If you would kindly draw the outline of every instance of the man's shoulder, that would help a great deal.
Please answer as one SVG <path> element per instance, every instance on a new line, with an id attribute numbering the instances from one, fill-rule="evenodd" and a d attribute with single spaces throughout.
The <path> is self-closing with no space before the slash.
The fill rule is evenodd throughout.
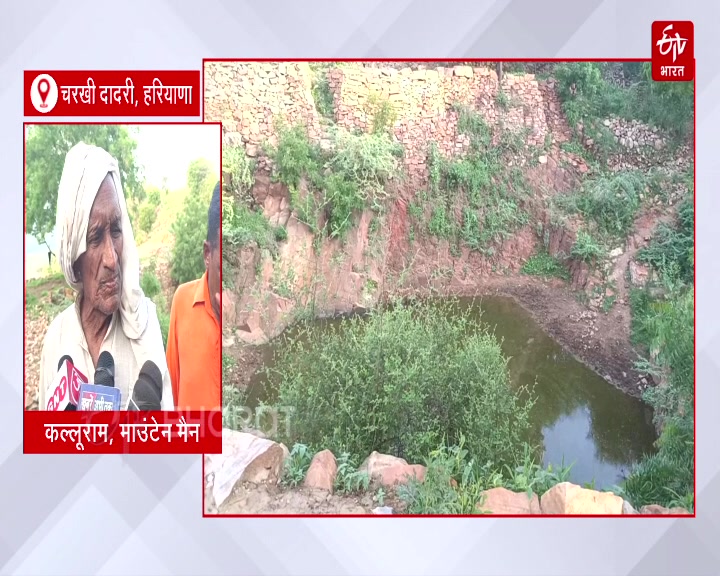
<path id="1" fill-rule="evenodd" d="M 203 279 L 201 276 L 201 278 L 184 283 L 178 286 L 173 297 L 177 302 L 185 304 L 186 303 L 192 304 L 194 300 L 196 291 Z"/>
<path id="2" fill-rule="evenodd" d="M 73 303 L 53 318 L 50 323 L 46 332 L 45 339 L 52 338 L 57 338 L 57 336 L 67 330 L 68 327 L 78 325 L 77 313 L 75 303 Z"/>

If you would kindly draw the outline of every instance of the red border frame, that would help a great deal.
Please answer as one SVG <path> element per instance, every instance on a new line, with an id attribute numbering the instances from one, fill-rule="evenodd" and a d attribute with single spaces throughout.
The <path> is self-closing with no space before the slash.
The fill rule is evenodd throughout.
<path id="1" fill-rule="evenodd" d="M 694 423 L 694 501 L 693 514 L 645 515 L 638 514 L 625 516 L 580 514 L 576 515 L 551 515 L 543 514 L 535 515 L 523 514 L 457 515 L 435 514 L 427 515 L 405 514 L 390 515 L 308 514 L 206 514 L 205 509 L 205 454 L 202 463 L 202 518 L 379 518 L 383 517 L 396 518 L 466 518 L 474 517 L 505 518 L 626 518 L 634 517 L 643 518 L 695 518 L 697 514 L 697 475 L 696 414 L 697 400 L 695 396 L 694 401 L 695 418 Z M 426 62 L 430 63 L 445 62 L 459 64 L 473 62 L 533 63 L 588 62 L 608 63 L 615 62 L 651 62 L 650 58 L 612 58 L 608 59 L 594 58 L 466 58 L 319 58 L 203 58 L 201 85 L 203 89 L 203 96 L 201 110 L 203 122 L 205 122 L 205 100 L 204 96 L 205 68 L 206 62 L 350 62 Z M 695 213 L 697 206 L 696 182 L 697 122 L 697 71 L 693 81 L 694 102 L 693 163 L 693 200 Z M 693 280 L 694 312 L 694 381 L 695 395 L 697 391 L 696 376 L 696 358 L 697 352 L 696 329 L 696 288 Z M 696 256 L 694 251 L 695 280 L 697 276 Z M 696 244 L 696 223 L 694 229 L 694 244 Z"/>
<path id="2" fill-rule="evenodd" d="M 222 229 L 222 197 L 223 175 L 222 165 L 223 137 L 222 122 L 206 122 L 202 121 L 193 122 L 189 121 L 171 122 L 144 122 L 92 121 L 65 122 L 53 121 L 46 122 L 24 121 L 23 126 L 23 392 L 22 396 L 23 408 L 23 422 L 26 411 L 26 365 L 25 360 L 27 351 L 26 332 L 27 326 L 26 291 L 26 282 L 25 249 L 27 220 L 26 209 L 26 142 L 25 135 L 27 127 L 33 125 L 107 125 L 134 126 L 154 125 L 165 126 L 190 125 L 213 125 L 219 127 L 220 153 L 219 179 L 221 188 L 220 215 L 220 225 Z M 220 274 L 221 292 L 220 310 L 222 311 L 222 265 Z M 220 246 L 220 256 L 222 264 L 222 235 L 221 233 Z M 204 114 L 204 97 L 201 106 L 201 114 Z M 222 347 L 222 322 L 221 324 L 220 343 Z M 222 356 L 221 354 L 220 366 L 222 375 Z M 222 383 L 221 385 L 221 399 L 222 397 Z M 200 85 L 202 90 L 202 77 Z"/>

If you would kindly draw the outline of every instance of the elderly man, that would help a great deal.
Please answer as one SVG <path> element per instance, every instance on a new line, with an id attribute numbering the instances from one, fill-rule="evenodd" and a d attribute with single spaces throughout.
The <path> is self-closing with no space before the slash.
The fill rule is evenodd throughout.
<path id="1" fill-rule="evenodd" d="M 64 355 L 69 355 L 76 367 L 92 381 L 100 354 L 106 350 L 112 355 L 115 365 L 115 387 L 121 391 L 121 409 L 126 409 L 142 366 L 149 359 L 157 365 L 163 380 L 161 406 L 163 410 L 172 410 L 174 405 L 170 380 L 165 358 L 161 331 L 154 304 L 143 294 L 139 281 L 139 260 L 121 183 L 117 161 L 103 149 L 79 143 L 70 150 L 66 157 L 58 193 L 57 226 L 61 234 L 58 259 L 67 283 L 78 293 L 75 302 L 53 320 L 45 337 L 41 358 L 39 396 L 39 409 L 45 409 L 51 384 L 57 370 L 58 362 Z"/>
<path id="2" fill-rule="evenodd" d="M 207 237 L 203 247 L 206 271 L 200 279 L 180 285 L 174 295 L 171 310 L 167 347 L 167 363 L 170 373 L 177 410 L 220 410 L 222 403 L 220 300 L 220 272 L 221 266 L 220 243 L 221 214 L 220 207 L 220 183 L 214 189 L 209 209 Z"/>

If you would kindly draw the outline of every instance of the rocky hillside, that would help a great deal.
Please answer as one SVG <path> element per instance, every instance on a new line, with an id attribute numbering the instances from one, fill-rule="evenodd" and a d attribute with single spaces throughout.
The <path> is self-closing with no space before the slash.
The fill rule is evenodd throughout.
<path id="1" fill-rule="evenodd" d="M 507 293 L 521 301 L 557 340 L 616 386 L 637 395 L 650 379 L 634 369 L 630 342 L 629 286 L 645 282 L 650 271 L 635 259 L 636 252 L 646 245 L 658 223 L 669 220 L 684 187 L 676 176 L 689 168 L 690 149 L 669 148 L 665 135 L 638 122 L 606 117 L 599 125 L 568 126 L 553 79 L 505 73 L 499 83 L 495 68 L 441 65 L 432 69 L 352 65 L 313 67 L 305 63 L 209 63 L 205 70 L 205 119 L 223 122 L 226 154 L 239 152 L 243 162 L 228 163 L 224 180 L 228 194 L 247 207 L 259 209 L 273 230 L 268 241 L 224 240 L 226 258 L 223 321 L 227 350 L 241 355 L 245 345 L 267 342 L 302 314 L 329 315 L 372 306 L 381 299 L 402 295 Z M 380 141 L 359 137 L 386 132 L 401 154 L 380 185 L 381 193 L 355 203 L 341 235 L 328 234 L 338 198 L 317 209 L 317 178 L 330 178 L 340 169 L 364 176 Z M 594 244 L 585 216 L 566 206 L 577 198 L 590 202 L 598 190 L 621 202 L 630 187 L 639 204 L 618 233 L 604 235 L 602 248 Z M 560 265 L 557 273 L 528 275 L 540 256 Z M 286 136 L 290 127 L 302 125 L 304 142 Z M 643 170 L 642 180 L 622 181 L 627 170 Z M 317 161 L 297 151 L 317 147 Z"/>

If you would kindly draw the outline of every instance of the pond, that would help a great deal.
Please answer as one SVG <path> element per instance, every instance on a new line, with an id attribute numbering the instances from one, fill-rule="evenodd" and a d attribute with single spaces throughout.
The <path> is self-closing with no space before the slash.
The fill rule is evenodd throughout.
<path id="1" fill-rule="evenodd" d="M 511 387 L 533 386 L 537 400 L 531 412 L 531 443 L 543 446 L 543 465 L 572 465 L 569 480 L 577 484 L 594 483 L 596 489 L 609 488 L 621 482 L 632 466 L 645 454 L 654 452 L 653 444 L 657 436 L 652 421 L 652 409 L 640 400 L 624 394 L 561 348 L 532 318 L 527 311 L 510 298 L 492 297 L 481 300 L 458 299 L 457 310 L 467 312 L 490 327 L 501 342 L 503 353 L 510 358 L 508 365 Z M 257 373 L 249 386 L 247 405 L 253 408 L 261 401 L 272 402 L 264 373 Z M 283 338 L 262 348 L 266 367 L 272 363 L 274 347 L 280 345 Z M 319 327 L 342 322 L 341 318 L 315 321 Z"/>

